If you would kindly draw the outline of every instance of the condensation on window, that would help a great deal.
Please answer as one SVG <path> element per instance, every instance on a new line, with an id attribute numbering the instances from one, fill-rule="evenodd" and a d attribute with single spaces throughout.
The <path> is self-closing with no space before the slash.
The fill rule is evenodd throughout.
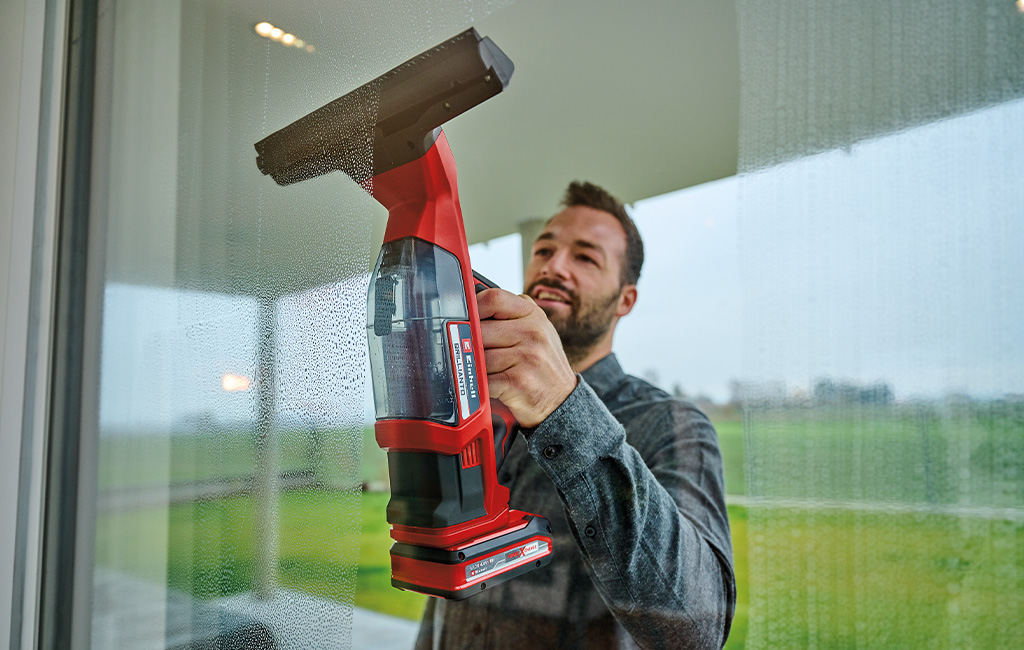
<path id="1" fill-rule="evenodd" d="M 747 648 L 1016 648 L 1024 634 L 1024 341 L 1024 263 L 1024 186 L 1019 179 L 1024 158 L 1024 15 L 1009 1 L 910 3 L 888 0 L 852 3 L 738 2 L 741 56 L 739 243 L 744 315 L 744 387 L 749 567 Z"/>
<path id="2" fill-rule="evenodd" d="M 384 210 L 340 171 L 282 188 L 258 171 L 254 143 L 425 49 L 465 29 L 512 0 L 400 2 L 255 2 L 187 0 L 174 4 L 114 0 L 100 9 L 94 208 L 106 216 L 106 269 L 98 392 L 100 408 L 91 641 L 94 648 L 232 647 L 245 648 L 351 648 L 354 604 L 358 602 L 363 486 L 381 482 L 362 462 L 363 451 L 374 445 L 365 417 L 366 361 L 366 287 L 377 246 L 372 231 Z M 372 170 L 372 123 L 375 107 L 372 90 L 351 119 L 364 130 L 363 166 Z"/>

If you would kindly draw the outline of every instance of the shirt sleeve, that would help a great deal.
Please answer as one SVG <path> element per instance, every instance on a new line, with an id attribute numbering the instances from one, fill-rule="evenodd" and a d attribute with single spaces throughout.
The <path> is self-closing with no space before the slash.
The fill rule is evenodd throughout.
<path id="1" fill-rule="evenodd" d="M 736 599 L 721 458 L 715 430 L 704 414 L 684 401 L 665 398 L 636 405 L 644 411 L 629 419 L 628 433 L 583 379 L 563 404 L 533 431 L 526 431 L 530 454 L 552 480 L 562 501 L 573 535 L 587 563 L 592 580 L 613 615 L 641 648 L 722 648 L 729 631 Z M 629 443 L 634 439 L 643 452 Z"/>

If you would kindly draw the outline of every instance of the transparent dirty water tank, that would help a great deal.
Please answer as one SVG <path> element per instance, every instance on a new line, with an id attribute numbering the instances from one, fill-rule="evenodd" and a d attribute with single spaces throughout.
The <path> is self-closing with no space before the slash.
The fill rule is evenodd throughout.
<path id="1" fill-rule="evenodd" d="M 446 322 L 469 320 L 460 265 L 456 257 L 444 249 L 419 239 L 408 237 L 383 244 L 368 290 L 367 330 L 376 419 L 425 419 L 444 424 L 456 424 L 457 402 L 445 327 Z"/>

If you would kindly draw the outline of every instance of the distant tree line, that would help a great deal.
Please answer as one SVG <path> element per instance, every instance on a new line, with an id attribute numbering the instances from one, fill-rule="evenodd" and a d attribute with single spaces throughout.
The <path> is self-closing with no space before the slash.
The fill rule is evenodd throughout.
<path id="1" fill-rule="evenodd" d="M 851 380 L 830 378 L 820 378 L 813 381 L 809 392 L 800 388 L 794 389 L 781 381 L 771 381 L 753 382 L 734 380 L 729 383 L 731 405 L 770 405 L 810 406 L 875 405 L 882 406 L 895 404 L 895 393 L 891 385 L 883 381 L 860 383 Z"/>
<path id="2" fill-rule="evenodd" d="M 841 380 L 838 381 L 830 378 L 821 378 L 815 381 L 812 390 L 812 398 L 814 403 L 822 405 L 854 405 L 858 404 L 869 405 L 891 405 L 895 400 L 895 396 L 890 384 L 879 382 L 863 385 Z"/>

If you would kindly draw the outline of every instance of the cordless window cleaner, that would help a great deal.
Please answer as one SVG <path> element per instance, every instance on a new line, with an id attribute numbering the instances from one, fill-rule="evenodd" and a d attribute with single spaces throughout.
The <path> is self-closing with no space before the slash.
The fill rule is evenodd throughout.
<path id="1" fill-rule="evenodd" d="M 549 563 L 552 551 L 551 531 L 545 517 L 509 509 L 509 489 L 498 482 L 497 473 L 510 448 L 518 426 L 508 409 L 489 394 L 475 293 L 492 284 L 472 272 L 457 189 L 455 163 L 441 125 L 505 89 L 513 71 L 513 64 L 495 44 L 471 28 L 255 143 L 258 168 L 283 186 L 341 169 L 389 210 L 385 238 L 369 285 L 367 330 L 376 416 L 376 443 L 387 452 L 392 495 L 386 510 L 392 538 L 392 584 L 398 588 L 459 600 Z M 372 139 L 372 167 L 367 162 Z"/>

